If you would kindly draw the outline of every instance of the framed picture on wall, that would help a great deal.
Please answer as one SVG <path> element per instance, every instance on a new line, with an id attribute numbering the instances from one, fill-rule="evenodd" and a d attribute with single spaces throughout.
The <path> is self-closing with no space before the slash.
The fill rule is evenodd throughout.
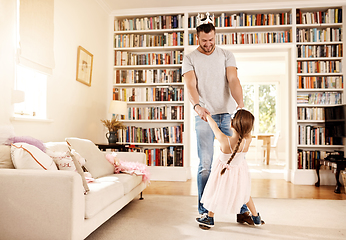
<path id="1" fill-rule="evenodd" d="M 93 63 L 93 54 L 92 54 L 81 46 L 78 47 L 77 58 L 77 71 L 76 80 L 80 82 L 89 86 L 91 86 L 92 73 Z"/>

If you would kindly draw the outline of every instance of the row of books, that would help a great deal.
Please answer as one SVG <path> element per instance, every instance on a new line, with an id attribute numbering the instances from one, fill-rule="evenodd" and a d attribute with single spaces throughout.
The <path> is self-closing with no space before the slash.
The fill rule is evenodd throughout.
<path id="1" fill-rule="evenodd" d="M 132 87 L 127 88 L 113 88 L 113 100 L 117 100 L 129 102 L 138 102 L 169 101 L 184 101 L 184 87 L 138 87 L 136 88 Z"/>
<path id="2" fill-rule="evenodd" d="M 177 143 L 183 143 L 183 124 L 176 126 L 157 127 L 155 128 L 136 126 L 127 126 L 125 130 L 120 130 L 120 137 L 119 141 L 130 143 L 172 143 L 170 144 Z"/>
<path id="3" fill-rule="evenodd" d="M 311 24 L 332 23 L 342 23 L 342 9 L 340 8 L 330 8 L 332 9 L 328 9 L 325 11 L 303 12 L 299 9 L 296 10 L 296 23 L 299 24 Z"/>
<path id="4" fill-rule="evenodd" d="M 183 46 L 183 32 L 175 32 L 171 33 L 166 33 L 157 35 L 141 34 L 125 34 L 115 35 L 114 40 L 114 45 L 116 48 L 131 47 L 150 47 L 165 46 L 163 47 L 172 46 Z"/>
<path id="5" fill-rule="evenodd" d="M 343 80 L 343 76 L 314 76 L 310 77 L 306 76 L 297 76 L 297 88 L 300 89 L 342 89 L 344 86 Z"/>
<path id="6" fill-rule="evenodd" d="M 184 120 L 184 106 L 156 106 L 154 107 L 128 107 L 128 113 L 126 119 L 129 120 Z"/>
<path id="7" fill-rule="evenodd" d="M 321 93 L 315 93 L 301 94 L 297 94 L 297 104 L 340 104 L 342 103 L 342 99 L 340 98 L 342 97 L 341 93 L 337 92 L 325 92 Z"/>
<path id="8" fill-rule="evenodd" d="M 320 126 L 304 125 L 298 125 L 298 145 L 329 145 L 329 142 L 326 142 L 325 133 L 325 127 Z"/>
<path id="9" fill-rule="evenodd" d="M 148 166 L 175 166 L 180 167 L 184 166 L 184 160 L 183 154 L 184 156 L 184 150 L 182 146 L 170 146 L 166 148 L 146 148 L 143 150 L 146 155 L 146 161 Z"/>
<path id="10" fill-rule="evenodd" d="M 315 108 L 317 107 L 312 108 L 298 107 L 297 110 L 297 114 L 298 120 L 324 120 L 325 118 L 325 113 L 324 108 Z"/>
<path id="11" fill-rule="evenodd" d="M 298 149 L 297 154 L 297 162 L 298 160 L 297 168 L 300 169 L 315 169 L 317 162 L 317 160 L 326 158 L 327 156 L 327 155 L 326 151 L 316 151 L 304 150 Z"/>
<path id="12" fill-rule="evenodd" d="M 136 18 L 124 19 L 116 19 L 114 22 L 114 31 L 118 31 L 141 30 L 145 30 L 168 29 L 172 29 L 183 28 L 184 18 L 185 17 L 181 14 L 177 14 L 179 15 L 164 15 L 149 17 Z"/>
<path id="13" fill-rule="evenodd" d="M 297 48 L 297 57 L 300 58 L 310 58 L 329 57 L 342 57 L 343 55 L 343 45 L 341 44 L 334 44 L 332 45 L 298 45 Z"/>
<path id="14" fill-rule="evenodd" d="M 296 34 L 296 41 L 299 42 L 341 42 L 342 40 L 342 29 L 340 28 L 333 28 L 327 27 L 329 28 L 321 29 L 314 28 L 308 29 L 298 29 L 297 27 Z"/>
<path id="15" fill-rule="evenodd" d="M 341 73 L 342 71 L 342 62 L 337 60 L 335 61 L 330 61 L 319 60 L 315 61 L 298 61 L 297 64 L 297 73 Z"/>
<path id="16" fill-rule="evenodd" d="M 216 33 L 215 38 L 215 44 L 219 45 L 240 44 L 255 44 L 278 43 L 286 43 L 291 42 L 291 30 L 287 31 L 265 32 L 259 32 L 253 33 L 249 32 L 223 33 Z M 189 45 L 198 45 L 197 37 L 197 33 L 189 33 Z"/>
<path id="17" fill-rule="evenodd" d="M 124 51 L 115 51 L 115 62 L 114 62 L 116 66 L 139 65 L 154 65 L 177 64 L 181 64 L 183 60 L 183 51 L 170 51 L 162 53 L 135 53 Z"/>
<path id="18" fill-rule="evenodd" d="M 159 69 L 137 70 L 115 70 L 114 73 L 114 84 L 122 84 L 145 83 L 181 83 L 182 81 L 181 70 L 180 68 L 178 69 Z"/>
<path id="19" fill-rule="evenodd" d="M 253 26 L 277 25 L 287 25 L 292 23 L 292 17 L 291 13 L 285 12 L 287 13 L 275 13 L 253 14 L 249 14 L 241 12 L 241 13 L 228 14 L 226 13 L 220 13 L 222 14 L 214 17 L 214 23 L 215 27 L 232 27 Z M 195 28 L 197 21 L 197 16 L 190 16 L 188 19 L 188 28 Z M 202 17 L 203 18 L 203 14 Z"/>

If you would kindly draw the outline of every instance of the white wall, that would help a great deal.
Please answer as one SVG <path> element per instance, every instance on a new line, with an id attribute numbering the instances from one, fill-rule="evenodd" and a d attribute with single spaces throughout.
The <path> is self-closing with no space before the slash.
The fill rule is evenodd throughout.
<path id="1" fill-rule="evenodd" d="M 109 52 L 110 39 L 109 35 L 110 23 L 108 15 L 95 0 L 55 0 L 54 19 L 54 43 L 55 65 L 52 76 L 49 76 L 47 87 L 47 117 L 54 122 L 9 121 L 12 116 L 11 91 L 14 85 L 15 47 L 16 0 L 1 0 L 0 13 L 1 18 L 0 27 L 0 35 L 6 38 L 1 37 L 1 53 L 0 64 L 1 68 L 0 107 L 0 124 L 7 124 L 11 123 L 14 127 L 16 135 L 31 136 L 44 141 L 64 141 L 64 137 L 75 137 L 86 138 L 96 142 L 105 142 L 105 130 L 100 120 L 110 117 L 107 113 L 108 102 L 111 96 L 109 89 L 111 89 Z M 76 81 L 76 72 L 77 50 L 79 44 L 94 55 L 91 87 Z"/>

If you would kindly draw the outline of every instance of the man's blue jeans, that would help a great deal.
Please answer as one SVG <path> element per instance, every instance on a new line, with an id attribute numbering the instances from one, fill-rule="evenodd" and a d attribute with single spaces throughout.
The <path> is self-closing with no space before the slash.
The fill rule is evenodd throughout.
<path id="1" fill-rule="evenodd" d="M 198 192 L 198 210 L 200 214 L 208 213 L 208 210 L 204 208 L 202 203 L 200 203 L 201 198 L 206 184 L 210 174 L 213 159 L 214 149 L 214 134 L 208 123 L 203 120 L 197 115 L 195 118 L 195 128 L 197 140 L 197 147 L 198 155 L 200 162 L 198 168 L 197 178 Z M 221 131 L 226 135 L 231 136 L 230 121 L 231 115 L 227 113 L 221 114 L 212 115 L 212 117 L 217 124 Z M 241 210 L 241 213 L 245 212 L 247 209 L 246 204 Z"/>

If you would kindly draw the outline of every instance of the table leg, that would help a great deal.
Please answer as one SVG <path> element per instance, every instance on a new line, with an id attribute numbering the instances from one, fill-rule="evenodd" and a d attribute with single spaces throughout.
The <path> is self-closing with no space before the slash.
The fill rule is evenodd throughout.
<path id="1" fill-rule="evenodd" d="M 317 177 L 318 179 L 316 183 L 315 184 L 316 187 L 319 187 L 320 185 L 320 176 L 319 172 L 320 168 L 320 162 L 321 161 L 317 160 L 316 169 Z"/>
<path id="2" fill-rule="evenodd" d="M 266 164 L 269 165 L 270 155 L 271 142 L 270 137 L 267 139 L 267 159 Z"/>
<path id="3" fill-rule="evenodd" d="M 334 191 L 336 193 L 341 193 L 340 187 L 341 189 L 341 184 L 339 180 L 340 170 L 341 170 L 339 166 L 340 165 L 337 165 L 336 174 L 335 172 L 336 182 L 336 187 Z"/>

